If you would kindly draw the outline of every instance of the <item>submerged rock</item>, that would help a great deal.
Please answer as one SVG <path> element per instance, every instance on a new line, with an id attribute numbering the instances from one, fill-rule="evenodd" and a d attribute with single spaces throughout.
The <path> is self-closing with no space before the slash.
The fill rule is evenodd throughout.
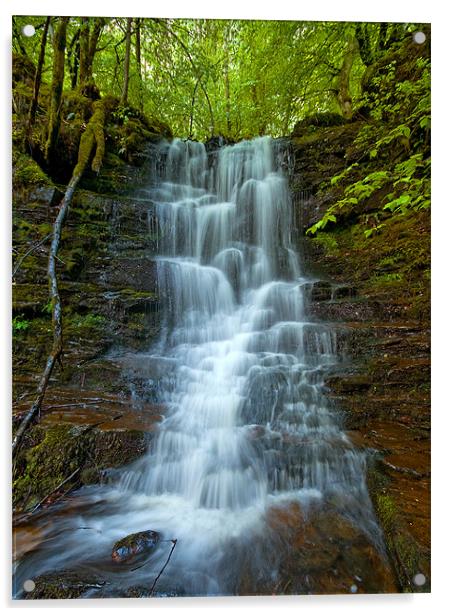
<path id="1" fill-rule="evenodd" d="M 112 550 L 111 557 L 114 562 L 120 563 L 129 561 L 143 555 L 147 555 L 155 549 L 160 539 L 160 535 L 157 531 L 148 530 L 132 534 L 129 535 L 115 543 Z"/>

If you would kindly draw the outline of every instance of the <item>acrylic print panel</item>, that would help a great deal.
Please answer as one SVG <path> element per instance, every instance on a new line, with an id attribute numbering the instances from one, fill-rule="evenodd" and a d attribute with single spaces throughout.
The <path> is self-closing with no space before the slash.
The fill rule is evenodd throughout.
<path id="1" fill-rule="evenodd" d="M 13 419 L 14 595 L 15 599 L 423 592 L 430 591 L 429 453 L 430 69 L 430 25 L 420 24 L 19 16 L 13 17 Z"/>

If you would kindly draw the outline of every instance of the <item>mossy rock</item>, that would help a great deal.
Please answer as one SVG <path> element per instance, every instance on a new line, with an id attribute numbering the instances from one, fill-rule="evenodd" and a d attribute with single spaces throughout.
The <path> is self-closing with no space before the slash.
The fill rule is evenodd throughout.
<path id="1" fill-rule="evenodd" d="M 59 425 L 45 430 L 43 439 L 35 446 L 22 452 L 19 467 L 21 471 L 17 473 L 13 483 L 14 502 L 19 503 L 26 501 L 28 506 L 32 506 L 47 494 L 51 493 L 60 483 L 79 467 L 83 455 L 81 443 L 77 437 L 79 433 L 73 426 Z M 42 430 L 37 425 L 34 430 Z"/>
<path id="2" fill-rule="evenodd" d="M 38 576 L 33 579 L 35 586 L 31 592 L 25 593 L 20 597 L 28 600 L 49 599 L 76 599 L 81 597 L 87 593 L 90 589 L 95 588 L 101 589 L 107 582 L 98 575 L 91 572 L 87 574 L 81 572 L 66 570 L 61 571 L 46 573 Z"/>
<path id="3" fill-rule="evenodd" d="M 87 122 L 90 118 L 92 114 L 92 100 L 81 93 L 77 90 L 73 90 L 64 92 L 62 99 L 62 108 L 61 110 L 63 118 L 67 119 L 72 113 L 74 117 L 79 117 L 83 122 Z"/>
<path id="4" fill-rule="evenodd" d="M 32 186 L 53 186 L 53 183 L 36 161 L 29 156 L 16 150 L 13 150 L 13 158 L 12 162 L 13 174 L 12 172 L 14 190 L 28 189 Z"/>
<path id="5" fill-rule="evenodd" d="M 330 127 L 339 126 L 347 123 L 347 120 L 341 114 L 330 112 L 324 112 L 318 113 L 306 117 L 295 124 L 292 134 L 292 136 L 301 136 L 307 131 L 311 132 L 317 127 Z"/>
<path id="6" fill-rule="evenodd" d="M 46 308 L 49 298 L 48 290 L 41 285 L 37 285 L 32 283 L 26 283 L 24 284 L 15 284 L 12 288 L 12 311 L 14 315 L 21 314 L 25 314 L 29 316 L 34 315 L 38 315 L 49 314 Z"/>
<path id="7" fill-rule="evenodd" d="M 112 549 L 111 557 L 114 562 L 118 563 L 122 563 L 135 560 L 143 556 L 147 557 L 157 546 L 160 539 L 160 534 L 152 529 L 131 534 L 123 538 L 115 543 Z"/>
<path id="8" fill-rule="evenodd" d="M 92 425 L 77 425 L 63 420 L 60 424 L 36 425 L 29 431 L 16 463 L 13 480 L 13 500 L 16 507 L 20 509 L 33 506 L 50 493 L 73 472 L 80 469 L 71 482 L 64 489 L 73 488 L 84 483 L 99 483 L 102 479 L 102 471 L 111 468 L 117 468 L 130 463 L 145 453 L 147 445 L 147 433 L 137 430 L 114 430 L 103 431 Z"/>
<path id="9" fill-rule="evenodd" d="M 113 152 L 125 161 L 134 165 L 139 165 L 143 163 L 146 143 L 149 141 L 159 141 L 164 138 L 171 138 L 172 134 L 171 129 L 164 123 L 154 118 L 149 119 L 140 111 L 130 106 L 124 107 L 119 105 L 111 111 L 111 119 L 107 128 L 108 143 Z"/>

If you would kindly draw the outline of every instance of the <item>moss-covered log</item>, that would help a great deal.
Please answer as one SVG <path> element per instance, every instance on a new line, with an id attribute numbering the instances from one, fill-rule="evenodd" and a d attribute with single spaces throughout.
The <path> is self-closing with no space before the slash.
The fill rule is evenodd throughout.
<path id="1" fill-rule="evenodd" d="M 95 147 L 95 155 L 92 162 L 92 170 L 98 173 L 101 167 L 105 151 L 104 127 L 105 123 L 106 111 L 104 101 L 96 101 L 93 106 L 94 112 L 81 138 L 80 143 L 78 157 L 78 161 L 73 173 L 74 177 L 82 175 L 89 161 L 91 154 Z"/>

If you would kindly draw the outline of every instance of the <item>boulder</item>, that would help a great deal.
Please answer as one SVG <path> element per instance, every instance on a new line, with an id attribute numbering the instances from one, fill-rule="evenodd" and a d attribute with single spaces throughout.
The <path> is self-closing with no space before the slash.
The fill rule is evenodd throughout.
<path id="1" fill-rule="evenodd" d="M 160 535 L 157 531 L 147 530 L 128 535 L 114 544 L 112 550 L 111 557 L 114 562 L 119 563 L 132 561 L 143 555 L 147 556 L 155 549 L 160 539 Z"/>

